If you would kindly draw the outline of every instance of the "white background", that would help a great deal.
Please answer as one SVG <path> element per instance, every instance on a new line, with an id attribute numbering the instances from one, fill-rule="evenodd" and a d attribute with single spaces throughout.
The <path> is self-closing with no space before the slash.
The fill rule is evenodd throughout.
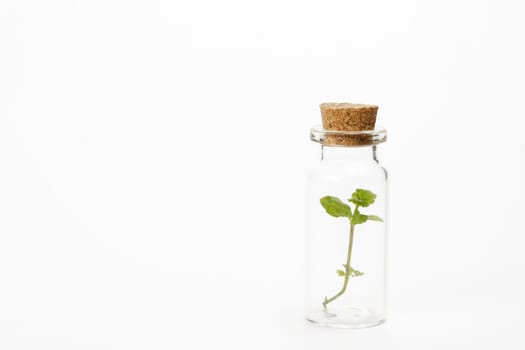
<path id="1" fill-rule="evenodd" d="M 525 76 L 524 10 L 520 1 L 210 1 L 118 1 L 114 0 L 40 1 L 0 1 L 0 349 L 407 349 L 524 348 L 523 330 L 525 309 L 524 256 L 525 141 L 523 135 Z M 320 122 L 319 102 L 344 101 L 379 104 L 378 122 L 389 130 L 389 141 L 381 147 L 380 157 L 390 172 L 389 321 L 382 327 L 357 331 L 324 330 L 306 326 L 303 320 L 305 191 L 307 170 L 315 150 L 308 139 L 308 128 Z"/>

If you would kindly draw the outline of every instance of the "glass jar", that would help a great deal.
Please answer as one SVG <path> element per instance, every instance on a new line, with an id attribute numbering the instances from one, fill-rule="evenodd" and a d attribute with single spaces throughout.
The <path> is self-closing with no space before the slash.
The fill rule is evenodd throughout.
<path id="1" fill-rule="evenodd" d="M 308 181 L 307 264 L 306 321 L 321 326 L 341 328 L 361 328 L 379 325 L 385 321 L 386 257 L 387 187 L 387 172 L 379 163 L 377 157 L 377 146 L 386 140 L 386 130 L 380 128 L 370 131 L 341 131 L 323 130 L 320 126 L 311 129 L 311 140 L 320 144 L 320 163 L 311 170 Z M 346 140 L 351 142 L 328 142 L 332 140 Z"/>

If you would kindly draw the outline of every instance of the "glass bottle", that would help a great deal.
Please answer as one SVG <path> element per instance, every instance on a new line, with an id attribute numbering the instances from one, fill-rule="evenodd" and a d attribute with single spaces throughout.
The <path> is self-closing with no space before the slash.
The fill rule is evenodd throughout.
<path id="1" fill-rule="evenodd" d="M 364 131 L 349 131 L 325 130 L 321 127 L 313 127 L 311 131 L 311 140 L 320 144 L 320 161 L 311 171 L 308 179 L 307 262 L 306 321 L 321 326 L 340 328 L 363 328 L 378 325 L 385 321 L 386 257 L 387 189 L 387 171 L 378 163 L 377 150 L 379 144 L 386 141 L 386 130 L 380 128 Z"/>

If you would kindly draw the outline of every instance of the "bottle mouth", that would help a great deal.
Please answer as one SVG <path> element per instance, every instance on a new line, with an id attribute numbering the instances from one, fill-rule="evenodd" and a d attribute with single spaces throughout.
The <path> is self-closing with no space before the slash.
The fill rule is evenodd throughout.
<path id="1" fill-rule="evenodd" d="M 351 131 L 325 130 L 319 124 L 310 129 L 310 138 L 312 141 L 320 143 L 327 146 L 332 146 L 353 147 L 374 145 L 385 142 L 387 134 L 386 129 L 379 127 L 373 130 Z"/>

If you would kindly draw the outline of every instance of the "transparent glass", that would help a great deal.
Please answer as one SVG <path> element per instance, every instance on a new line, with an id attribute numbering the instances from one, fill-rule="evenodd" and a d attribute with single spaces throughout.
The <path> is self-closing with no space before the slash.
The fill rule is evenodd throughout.
<path id="1" fill-rule="evenodd" d="M 347 132 L 327 131 L 314 127 L 311 132 L 311 140 L 320 144 L 320 162 L 310 171 L 307 201 L 308 218 L 307 225 L 307 270 L 306 321 L 321 326 L 340 328 L 363 328 L 378 325 L 386 320 L 386 270 L 387 172 L 379 163 L 377 157 L 377 146 L 386 140 L 386 131 L 382 129 Z M 334 141 L 346 138 L 358 140 L 355 145 L 329 144 L 330 136 Z"/>

